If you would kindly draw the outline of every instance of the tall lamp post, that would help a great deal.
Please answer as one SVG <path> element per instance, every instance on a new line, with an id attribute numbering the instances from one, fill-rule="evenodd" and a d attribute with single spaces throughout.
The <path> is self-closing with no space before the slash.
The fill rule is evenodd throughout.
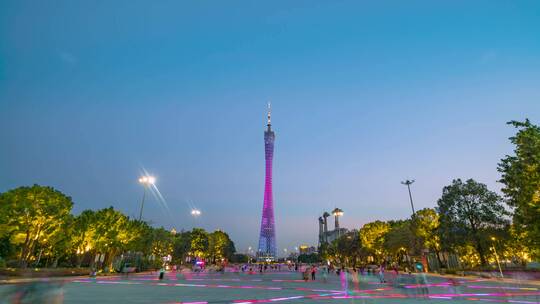
<path id="1" fill-rule="evenodd" d="M 495 256 L 498 267 L 500 272 L 501 278 L 505 278 L 504 277 L 501 266 L 500 264 L 498 255 L 496 249 L 495 243 L 496 239 L 495 237 L 491 237 L 491 239 L 493 242 L 493 246 L 492 246 Z"/>
<path id="2" fill-rule="evenodd" d="M 412 194 L 411 195 L 410 185 L 414 183 L 416 181 L 414 180 L 406 180 L 401 182 L 402 184 L 407 186 L 409 194 L 410 200 L 413 215 L 414 217 L 415 211 L 413 203 Z"/>
<path id="3" fill-rule="evenodd" d="M 335 230 L 339 239 L 340 235 L 340 231 L 341 232 L 339 224 L 339 217 L 343 216 L 343 210 L 340 209 L 336 207 L 332 212 L 335 218 Z"/>
<path id="4" fill-rule="evenodd" d="M 143 189 L 143 194 L 141 202 L 140 212 L 139 217 L 139 221 L 143 220 L 142 219 L 142 217 L 145 199 L 146 193 L 147 186 L 148 187 L 154 184 L 155 182 L 155 177 L 151 176 L 143 176 L 139 178 L 139 183 L 143 185 L 144 191 Z"/>
<path id="5" fill-rule="evenodd" d="M 343 216 L 343 210 L 339 209 L 340 208 L 336 208 L 332 211 L 332 215 L 334 215 L 335 219 L 335 228 L 337 231 L 340 227 L 339 222 L 339 217 Z"/>

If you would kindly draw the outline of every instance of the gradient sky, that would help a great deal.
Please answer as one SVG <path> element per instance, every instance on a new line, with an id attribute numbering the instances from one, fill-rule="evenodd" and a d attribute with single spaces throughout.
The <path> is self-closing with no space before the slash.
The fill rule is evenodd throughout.
<path id="1" fill-rule="evenodd" d="M 344 210 L 343 226 L 354 229 L 374 219 L 400 219 L 411 215 L 407 191 L 399 182 L 407 178 L 417 179 L 412 189 L 417 209 L 435 206 L 443 188 L 454 178 L 474 178 L 498 191 L 496 163 L 513 149 L 507 139 L 515 131 L 504 122 L 526 118 L 540 124 L 540 1 L 287 1 L 264 4 L 260 1 L 3 1 L 0 5 L 0 191 L 35 183 L 53 186 L 73 197 L 75 214 L 86 208 L 98 209 L 112 205 L 131 216 L 137 216 L 143 188 L 136 181 L 143 170 L 153 173 L 167 206 L 150 196 L 143 218 L 167 228 L 188 229 L 199 225 L 209 230 L 220 228 L 230 233 L 240 252 L 257 244 L 263 198 L 265 102 L 272 101 L 275 132 L 274 191 L 278 248 L 291 248 L 301 243 L 317 244 L 318 215 L 337 206 Z M 203 215 L 196 221 L 188 214 L 192 205 L 202 210 Z"/>

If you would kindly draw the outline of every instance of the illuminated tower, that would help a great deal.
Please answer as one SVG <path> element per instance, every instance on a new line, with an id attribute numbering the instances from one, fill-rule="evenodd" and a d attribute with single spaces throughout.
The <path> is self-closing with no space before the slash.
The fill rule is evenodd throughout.
<path id="1" fill-rule="evenodd" d="M 265 155 L 266 169 L 265 182 L 264 199 L 260 232 L 260 236 L 257 256 L 259 261 L 273 261 L 277 259 L 276 252 L 275 226 L 273 205 L 272 182 L 272 166 L 274 146 L 275 135 L 271 128 L 271 109 L 269 103 L 268 108 L 268 118 L 267 129 L 264 134 L 265 146 Z"/>

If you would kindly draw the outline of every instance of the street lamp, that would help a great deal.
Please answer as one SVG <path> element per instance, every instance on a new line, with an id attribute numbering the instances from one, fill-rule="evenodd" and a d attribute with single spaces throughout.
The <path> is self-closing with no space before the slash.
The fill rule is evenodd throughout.
<path id="1" fill-rule="evenodd" d="M 332 211 L 332 215 L 334 215 L 335 219 L 335 229 L 339 229 L 339 217 L 343 216 L 343 210 L 339 209 L 340 208 L 336 208 Z"/>
<path id="2" fill-rule="evenodd" d="M 495 243 L 496 239 L 495 237 L 491 237 L 491 239 L 493 242 L 493 246 L 492 246 L 495 256 L 498 267 L 500 272 L 501 278 L 504 278 L 501 266 L 499 260 L 498 255 L 496 251 Z"/>
<path id="3" fill-rule="evenodd" d="M 413 203 L 412 194 L 411 195 L 410 185 L 414 183 L 416 181 L 414 180 L 405 180 L 407 181 L 402 181 L 401 184 L 405 185 L 409 188 L 408 189 L 410 200 L 411 206 L 413 214 L 414 217 L 415 211 Z"/>
<path id="4" fill-rule="evenodd" d="M 144 190 L 143 191 L 143 196 L 141 202 L 141 206 L 140 210 L 139 221 L 143 220 L 142 219 L 142 216 L 147 187 L 152 186 L 155 182 L 155 177 L 147 175 L 146 175 L 139 178 L 139 183 L 143 185 Z"/>
<path id="5" fill-rule="evenodd" d="M 333 214 L 335 218 L 335 230 L 339 239 L 340 235 L 340 231 L 341 232 L 339 224 L 339 217 L 343 216 L 343 210 L 340 210 L 342 209 L 336 207 L 332 212 L 332 216 Z"/>
<path id="6" fill-rule="evenodd" d="M 197 217 L 201 215 L 201 211 L 197 209 L 192 209 L 191 211 L 191 215 L 195 217 Z"/>

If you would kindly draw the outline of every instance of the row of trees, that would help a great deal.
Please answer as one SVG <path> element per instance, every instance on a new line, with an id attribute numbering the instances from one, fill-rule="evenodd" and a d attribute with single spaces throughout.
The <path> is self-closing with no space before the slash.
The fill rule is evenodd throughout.
<path id="1" fill-rule="evenodd" d="M 540 128 L 527 120 L 523 122 L 512 121 L 508 123 L 518 129 L 517 134 L 509 139 L 515 146 L 514 155 L 508 155 L 502 159 L 498 166 L 501 177 L 503 197 L 488 189 L 487 186 L 472 179 L 464 181 L 457 179 L 443 189 L 442 195 L 434 209 L 429 208 L 418 211 L 410 219 L 393 221 L 376 221 L 366 224 L 358 230 L 349 232 L 330 244 L 321 246 L 322 257 L 340 264 L 355 265 L 359 263 L 381 263 L 385 261 L 404 262 L 408 263 L 410 257 L 420 257 L 430 251 L 442 266 L 450 266 L 449 255 L 457 256 L 464 267 L 485 266 L 495 261 L 497 252 L 502 262 L 510 261 L 516 264 L 524 264 L 532 259 L 540 259 Z"/>
<path id="2" fill-rule="evenodd" d="M 170 256 L 173 263 L 181 264 L 193 258 L 205 259 L 212 263 L 233 258 L 235 251 L 234 244 L 226 233 L 218 230 L 210 233 L 198 228 L 188 231 L 177 232 L 153 227 L 145 222 L 132 219 L 112 207 L 95 211 L 86 210 L 77 215 L 70 213 L 73 206 L 72 199 L 51 187 L 34 185 L 30 187 L 20 187 L 0 194 L 0 258 L 12 266 L 25 267 L 30 265 L 37 266 L 55 267 L 60 264 L 64 266 L 112 266 L 114 262 L 125 260 L 136 261 L 138 267 L 159 266 L 163 262 L 162 258 Z"/>
<path id="3" fill-rule="evenodd" d="M 457 179 L 443 189 L 443 193 L 435 209 L 427 208 L 417 211 L 410 219 L 393 221 L 376 221 L 365 224 L 358 230 L 349 232 L 322 249 L 324 257 L 337 263 L 355 266 L 359 264 L 394 262 L 407 264 L 411 262 L 410 258 L 418 259 L 429 251 L 441 266 L 449 266 L 448 252 L 458 256 L 462 265 L 468 267 L 485 266 L 495 261 L 495 249 L 501 259 L 511 261 L 516 264 L 522 264 L 528 261 L 532 254 L 530 247 L 526 246 L 516 226 L 511 223 L 510 214 L 504 206 L 502 198 L 482 184 L 471 179 L 464 181 Z"/>

